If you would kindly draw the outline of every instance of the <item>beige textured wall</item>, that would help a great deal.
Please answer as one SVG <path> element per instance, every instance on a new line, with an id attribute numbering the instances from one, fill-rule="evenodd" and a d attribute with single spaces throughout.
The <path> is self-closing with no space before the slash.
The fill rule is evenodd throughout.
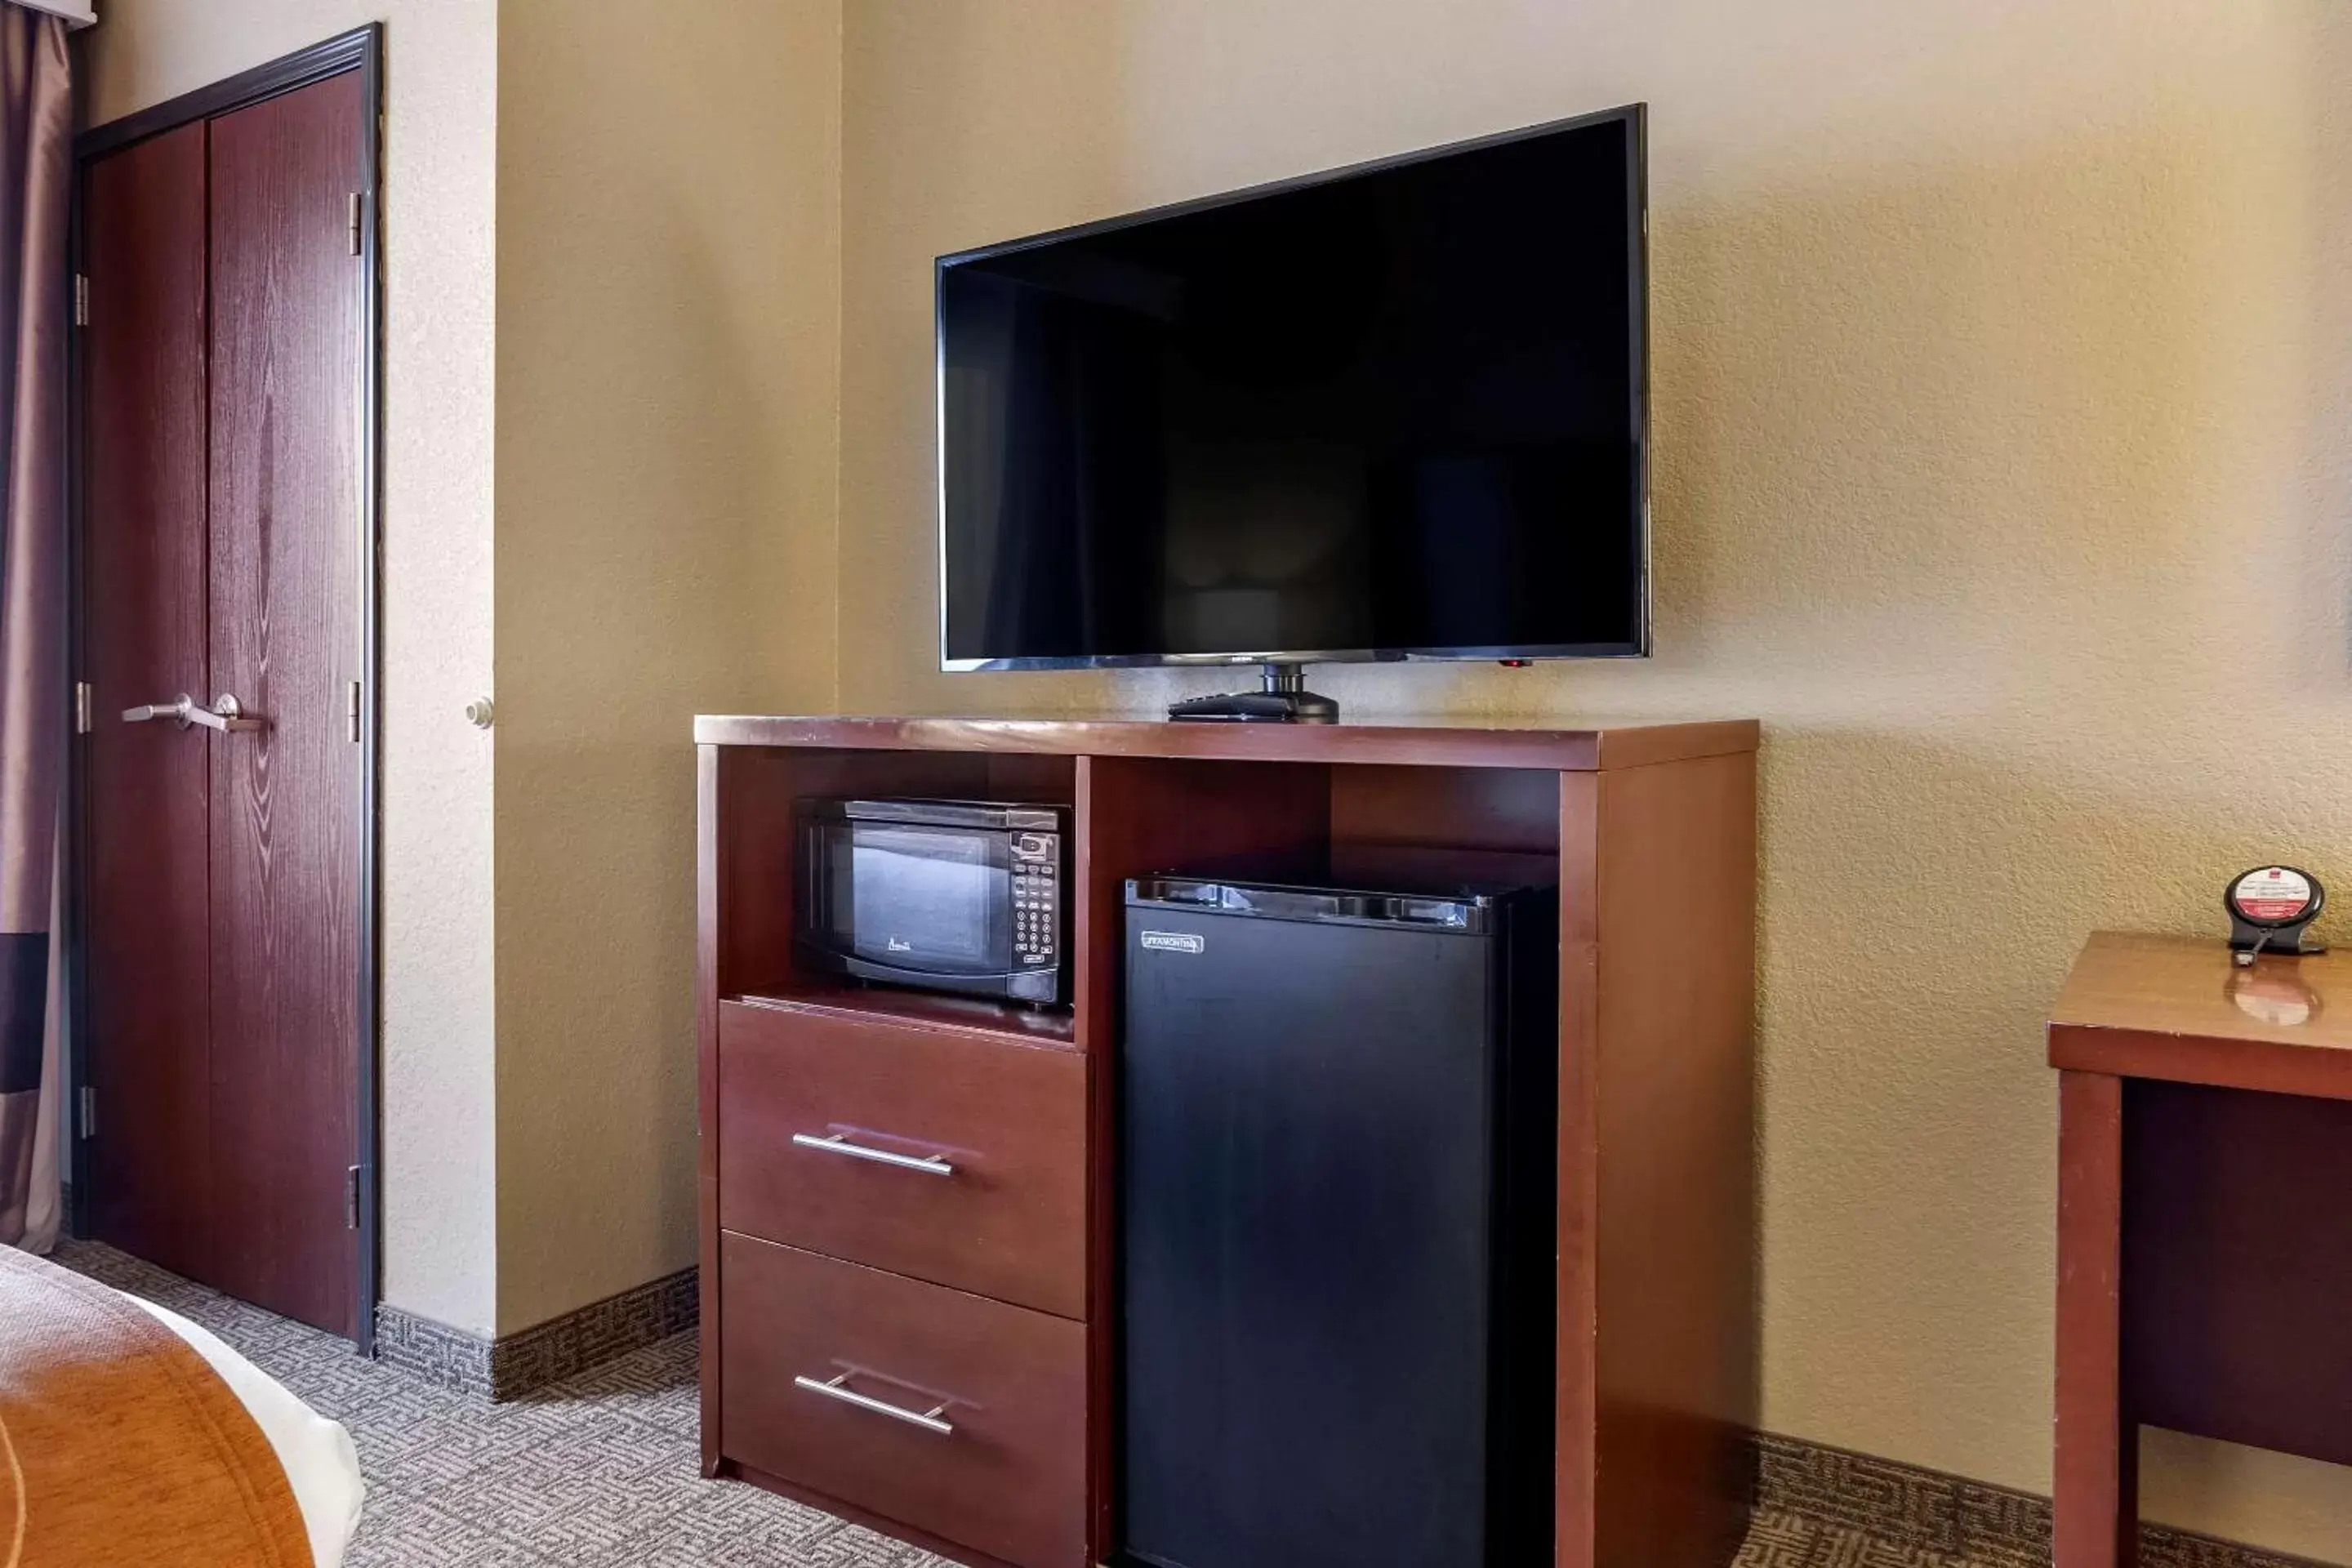
<path id="1" fill-rule="evenodd" d="M 100 123 L 278 57 L 372 19 L 387 21 L 385 519 L 383 847 L 384 1289 L 389 1302 L 479 1333 L 494 1322 L 491 742 L 465 724 L 463 703 L 490 682 L 496 25 L 494 0 L 110 0 L 81 56 L 89 120 Z"/>
<path id="2" fill-rule="evenodd" d="M 1762 1001 L 1765 1415 L 1775 1429 L 2036 1489 L 2048 1485 L 2054 1098 L 2037 1026 L 2073 949 L 2095 925 L 2212 931 L 2224 875 L 2275 853 L 2352 879 L 2347 622 L 2352 507 L 2352 11 L 2342 0 L 1834 0 L 1742 7 L 1704 0 L 849 0 L 845 66 L 841 701 L 848 710 L 1141 710 L 1210 677 L 943 677 L 935 672 L 929 259 L 938 251 L 1642 98 L 1654 105 L 1658 658 L 1641 666 L 1324 670 L 1315 682 L 1360 714 L 1758 714 L 1767 721 Z M 2148 1453 L 2155 1514 L 2352 1562 L 2352 1477 L 2271 1457 L 2158 1438 Z"/>
<path id="3" fill-rule="evenodd" d="M 499 9 L 497 734 L 499 1326 L 507 1332 L 691 1263 L 694 1257 L 693 757 L 688 724 L 696 710 L 824 710 L 833 702 L 841 22 L 837 0 L 665 7 L 627 0 L 502 0 Z"/>

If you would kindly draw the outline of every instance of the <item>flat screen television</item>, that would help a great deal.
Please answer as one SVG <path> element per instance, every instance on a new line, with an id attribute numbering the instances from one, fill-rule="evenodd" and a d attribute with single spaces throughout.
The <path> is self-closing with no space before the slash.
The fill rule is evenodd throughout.
<path id="1" fill-rule="evenodd" d="M 1642 656 L 1649 651 L 1644 110 L 1633 106 L 944 257 L 936 263 L 942 668 L 955 670 L 1337 660 Z"/>

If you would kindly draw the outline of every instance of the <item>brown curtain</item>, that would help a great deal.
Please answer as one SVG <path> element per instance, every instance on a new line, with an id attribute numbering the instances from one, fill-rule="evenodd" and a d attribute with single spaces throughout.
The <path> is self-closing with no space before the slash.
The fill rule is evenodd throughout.
<path id="1" fill-rule="evenodd" d="M 67 236 L 73 123 L 66 23 L 14 5 L 0 5 L 0 1243 L 47 1248 L 57 1226 L 56 1095 L 50 988 L 61 766 L 66 740 L 65 388 L 68 320 Z"/>

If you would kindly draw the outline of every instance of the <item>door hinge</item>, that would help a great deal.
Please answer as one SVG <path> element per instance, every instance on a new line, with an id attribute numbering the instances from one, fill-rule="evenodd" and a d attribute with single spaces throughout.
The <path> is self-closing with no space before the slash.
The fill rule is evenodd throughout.
<path id="1" fill-rule="evenodd" d="M 74 733 L 80 735 L 91 733 L 94 728 L 93 710 L 93 693 L 91 684 L 86 681 L 77 681 L 74 689 Z"/>
<path id="2" fill-rule="evenodd" d="M 347 1168 L 345 1185 L 345 1225 L 347 1229 L 357 1230 L 360 1224 L 360 1189 L 361 1166 L 354 1165 Z"/>
<path id="3" fill-rule="evenodd" d="M 87 327 L 89 323 L 89 279 L 86 274 L 77 272 L 74 279 L 74 319 L 76 327 Z"/>
<path id="4" fill-rule="evenodd" d="M 78 1098 L 79 1116 L 79 1136 L 84 1140 L 92 1139 L 97 1134 L 96 1093 L 95 1086 L 84 1085 L 79 1088 Z"/>
<path id="5" fill-rule="evenodd" d="M 348 237 L 349 254 L 355 257 L 362 255 L 362 238 L 364 199 L 363 194 L 355 192 L 349 195 L 348 208 Z"/>
<path id="6" fill-rule="evenodd" d="M 362 687 L 360 681 L 348 682 L 346 715 L 347 740 L 353 743 L 361 742 L 362 736 Z"/>

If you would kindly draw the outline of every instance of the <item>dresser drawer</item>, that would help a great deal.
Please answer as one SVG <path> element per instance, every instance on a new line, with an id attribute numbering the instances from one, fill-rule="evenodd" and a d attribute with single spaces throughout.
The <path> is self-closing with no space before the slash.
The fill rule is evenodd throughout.
<path id="1" fill-rule="evenodd" d="M 1026 1568 L 1080 1568 L 1085 1561 L 1086 1329 L 1066 1320 L 726 1232 L 720 1243 L 721 1434 L 725 1457 L 866 1511 Z"/>
<path id="2" fill-rule="evenodd" d="M 720 1018 L 719 1158 L 721 1227 L 1076 1319 L 1086 1316 L 1087 1063 L 1076 1054 L 880 1021 L 729 1002 Z"/>

